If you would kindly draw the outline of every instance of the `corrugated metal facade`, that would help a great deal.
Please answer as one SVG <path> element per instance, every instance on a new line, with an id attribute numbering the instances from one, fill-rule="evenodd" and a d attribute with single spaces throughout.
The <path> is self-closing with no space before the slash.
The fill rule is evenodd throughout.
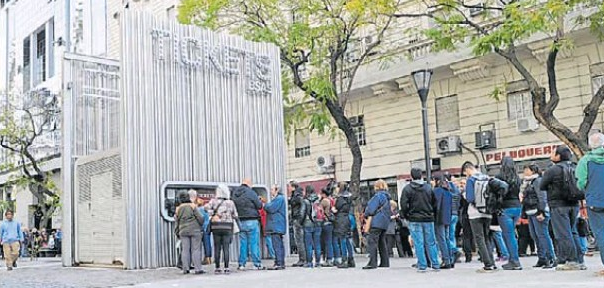
<path id="1" fill-rule="evenodd" d="M 175 241 L 172 224 L 160 218 L 160 187 L 164 181 L 191 181 L 236 182 L 249 176 L 258 184 L 285 183 L 285 170 L 283 126 L 283 110 L 281 92 L 279 52 L 274 46 L 246 41 L 239 37 L 218 34 L 199 28 L 160 21 L 143 13 L 126 11 L 122 19 L 122 119 L 121 139 L 124 195 L 126 199 L 126 265 L 128 269 L 151 268 L 175 265 Z"/>

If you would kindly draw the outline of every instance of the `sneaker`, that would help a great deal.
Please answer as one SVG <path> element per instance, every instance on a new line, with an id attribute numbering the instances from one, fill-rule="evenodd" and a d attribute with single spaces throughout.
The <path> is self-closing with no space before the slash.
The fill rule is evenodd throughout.
<path id="1" fill-rule="evenodd" d="M 228 274 L 227 275 L 231 273 L 231 270 L 228 268 L 226 268 L 223 270 L 224 274 Z"/>
<path id="2" fill-rule="evenodd" d="M 502 266 L 503 270 L 511 270 L 518 271 L 523 269 L 521 265 L 518 263 L 508 262 L 508 263 Z"/>
<path id="3" fill-rule="evenodd" d="M 240 266 L 236 269 L 239 271 L 246 271 L 246 270 L 245 266 Z"/>
<path id="4" fill-rule="evenodd" d="M 575 271 L 580 270 L 580 265 L 574 262 L 566 262 L 568 263 L 558 265 L 556 268 L 556 271 Z"/>
<path id="5" fill-rule="evenodd" d="M 194 274 L 197 275 L 206 274 L 206 271 L 202 270 L 198 270 L 200 271 L 195 271 Z"/>
<path id="6" fill-rule="evenodd" d="M 304 268 L 313 268 L 313 263 L 308 263 L 304 265 Z"/>
<path id="7" fill-rule="evenodd" d="M 417 269 L 417 272 L 420 273 L 426 273 L 427 271 L 427 269 Z"/>
<path id="8" fill-rule="evenodd" d="M 256 266 L 255 265 L 254 270 L 262 271 L 267 270 L 267 268 L 263 266 Z"/>
<path id="9" fill-rule="evenodd" d="M 301 261 L 298 261 L 298 262 L 292 265 L 292 267 L 303 267 L 305 266 L 305 262 Z"/>
<path id="10" fill-rule="evenodd" d="M 495 272 L 497 271 L 497 267 L 495 266 L 488 266 L 477 270 L 478 273 L 490 273 Z"/>
<path id="11" fill-rule="evenodd" d="M 327 268 L 334 267 L 334 266 L 331 261 L 327 261 L 327 262 L 321 264 L 320 266 L 323 267 Z"/>
<path id="12" fill-rule="evenodd" d="M 16 259 L 13 263 L 13 268 L 17 268 L 17 261 Z"/>
<path id="13" fill-rule="evenodd" d="M 271 267 L 270 267 L 266 270 L 275 271 L 280 270 L 284 270 L 284 267 L 276 265 Z"/>
<path id="14" fill-rule="evenodd" d="M 214 274 L 218 274 L 216 275 L 221 274 L 223 273 L 223 270 L 220 268 L 216 268 L 214 272 Z"/>
<path id="15" fill-rule="evenodd" d="M 539 260 L 538 261 L 533 267 L 534 268 L 541 268 L 547 265 L 548 263 L 549 265 L 549 261 Z"/>
<path id="16" fill-rule="evenodd" d="M 582 264 L 579 264 L 579 270 L 583 271 L 588 270 L 588 268 L 584 263 L 580 263 Z"/>
<path id="17" fill-rule="evenodd" d="M 440 269 L 446 270 L 453 269 L 453 265 L 449 264 L 445 264 L 441 266 Z"/>
<path id="18" fill-rule="evenodd" d="M 13 269 L 13 267 L 7 267 L 7 271 L 12 271 Z"/>
<path id="19" fill-rule="evenodd" d="M 417 268 L 417 264 L 412 264 L 411 267 L 413 268 Z"/>
<path id="20" fill-rule="evenodd" d="M 554 261 L 547 261 L 546 264 L 541 267 L 543 269 L 552 269 L 556 267 Z"/>

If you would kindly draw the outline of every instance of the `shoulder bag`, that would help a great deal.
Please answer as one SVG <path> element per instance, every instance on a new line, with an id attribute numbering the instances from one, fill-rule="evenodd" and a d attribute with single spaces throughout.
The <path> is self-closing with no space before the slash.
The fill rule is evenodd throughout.
<path id="1" fill-rule="evenodd" d="M 217 214 L 220 207 L 225 201 L 224 199 L 214 210 L 214 212 L 212 216 L 210 226 L 210 230 L 213 232 L 232 232 L 233 230 L 233 224 L 234 223 L 230 222 L 221 221 Z"/>

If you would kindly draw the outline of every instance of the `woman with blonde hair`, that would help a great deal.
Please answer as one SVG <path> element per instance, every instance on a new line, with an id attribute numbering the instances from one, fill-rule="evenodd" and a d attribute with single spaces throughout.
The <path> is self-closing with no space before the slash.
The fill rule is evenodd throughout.
<path id="1" fill-rule="evenodd" d="M 379 267 L 389 267 L 389 257 L 386 242 L 386 232 L 390 223 L 392 214 L 390 203 L 391 198 L 388 190 L 388 186 L 385 181 L 380 179 L 374 184 L 375 194 L 369 201 L 365 210 L 364 216 L 367 220 L 364 231 L 367 235 L 368 250 L 370 257 L 370 262 L 362 269 L 376 269 L 378 266 L 377 259 L 378 249 L 380 256 L 380 262 Z"/>
<path id="2" fill-rule="evenodd" d="M 232 241 L 234 225 L 237 225 L 238 215 L 234 202 L 230 198 L 230 191 L 229 187 L 221 183 L 217 188 L 215 198 L 211 199 L 205 208 L 210 216 L 210 229 L 213 235 L 214 243 L 215 271 L 216 275 L 222 273 L 229 274 L 230 272 L 229 264 L 230 260 L 230 245 Z M 222 271 L 220 267 L 221 259 L 221 252 L 224 259 L 224 268 Z"/>

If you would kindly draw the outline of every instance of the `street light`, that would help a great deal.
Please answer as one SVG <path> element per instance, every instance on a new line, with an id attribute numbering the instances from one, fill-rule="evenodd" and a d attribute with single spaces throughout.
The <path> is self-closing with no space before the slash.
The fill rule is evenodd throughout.
<path id="1" fill-rule="evenodd" d="M 422 109 L 423 135 L 424 133 L 424 149 L 425 159 L 426 173 L 427 181 L 431 181 L 431 168 L 430 147 L 429 140 L 428 121 L 427 100 L 429 92 L 433 70 L 425 69 L 412 72 L 411 74 L 419 96 L 421 101 Z"/>

